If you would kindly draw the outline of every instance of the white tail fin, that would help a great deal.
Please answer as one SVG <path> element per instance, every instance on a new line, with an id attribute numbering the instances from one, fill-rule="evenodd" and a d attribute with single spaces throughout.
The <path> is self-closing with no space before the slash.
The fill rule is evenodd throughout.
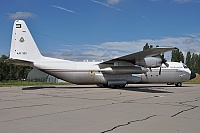
<path id="1" fill-rule="evenodd" d="M 14 23 L 13 28 L 12 37 L 10 53 L 10 57 L 11 59 L 15 59 L 20 60 L 33 62 L 41 58 L 42 56 L 35 42 L 32 37 L 30 32 L 28 28 L 23 20 L 16 20 Z"/>

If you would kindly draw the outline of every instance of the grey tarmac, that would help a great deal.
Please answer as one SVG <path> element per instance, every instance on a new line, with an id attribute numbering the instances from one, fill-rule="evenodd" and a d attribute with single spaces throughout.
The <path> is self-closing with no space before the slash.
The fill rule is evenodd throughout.
<path id="1" fill-rule="evenodd" d="M 183 84 L 183 87 L 168 86 L 164 84 L 132 84 L 124 88 L 120 89 L 100 88 L 95 86 L 87 85 L 54 86 L 40 87 L 0 87 L 0 133 L 34 133 L 38 132 L 43 133 L 123 133 L 185 133 L 200 133 L 200 84 Z"/>

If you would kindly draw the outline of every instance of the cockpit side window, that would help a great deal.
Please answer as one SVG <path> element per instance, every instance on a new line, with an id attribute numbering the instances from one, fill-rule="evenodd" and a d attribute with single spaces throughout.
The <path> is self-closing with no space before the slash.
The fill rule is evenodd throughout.
<path id="1" fill-rule="evenodd" d="M 183 64 L 184 69 L 185 68 L 188 68 L 187 65 Z"/>

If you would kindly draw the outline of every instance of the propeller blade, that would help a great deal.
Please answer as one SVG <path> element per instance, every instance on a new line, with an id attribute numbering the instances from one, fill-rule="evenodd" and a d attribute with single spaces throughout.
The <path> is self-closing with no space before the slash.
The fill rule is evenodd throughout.
<path id="1" fill-rule="evenodd" d="M 161 54 L 160 57 L 162 60 L 161 65 L 159 71 L 159 75 L 161 75 L 162 64 L 165 64 L 166 67 L 169 67 L 169 64 L 165 62 L 167 62 L 168 61 L 164 58 L 164 54 Z"/>
<path id="2" fill-rule="evenodd" d="M 160 65 L 159 74 L 160 76 L 161 74 L 161 67 Z"/>

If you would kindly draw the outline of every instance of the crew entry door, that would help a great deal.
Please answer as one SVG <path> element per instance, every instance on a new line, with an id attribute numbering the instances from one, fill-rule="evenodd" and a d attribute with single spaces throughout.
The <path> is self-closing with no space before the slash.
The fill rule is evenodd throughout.
<path id="1" fill-rule="evenodd" d="M 93 71 L 89 71 L 88 74 L 88 83 L 94 83 L 95 81 L 95 72 Z"/>

